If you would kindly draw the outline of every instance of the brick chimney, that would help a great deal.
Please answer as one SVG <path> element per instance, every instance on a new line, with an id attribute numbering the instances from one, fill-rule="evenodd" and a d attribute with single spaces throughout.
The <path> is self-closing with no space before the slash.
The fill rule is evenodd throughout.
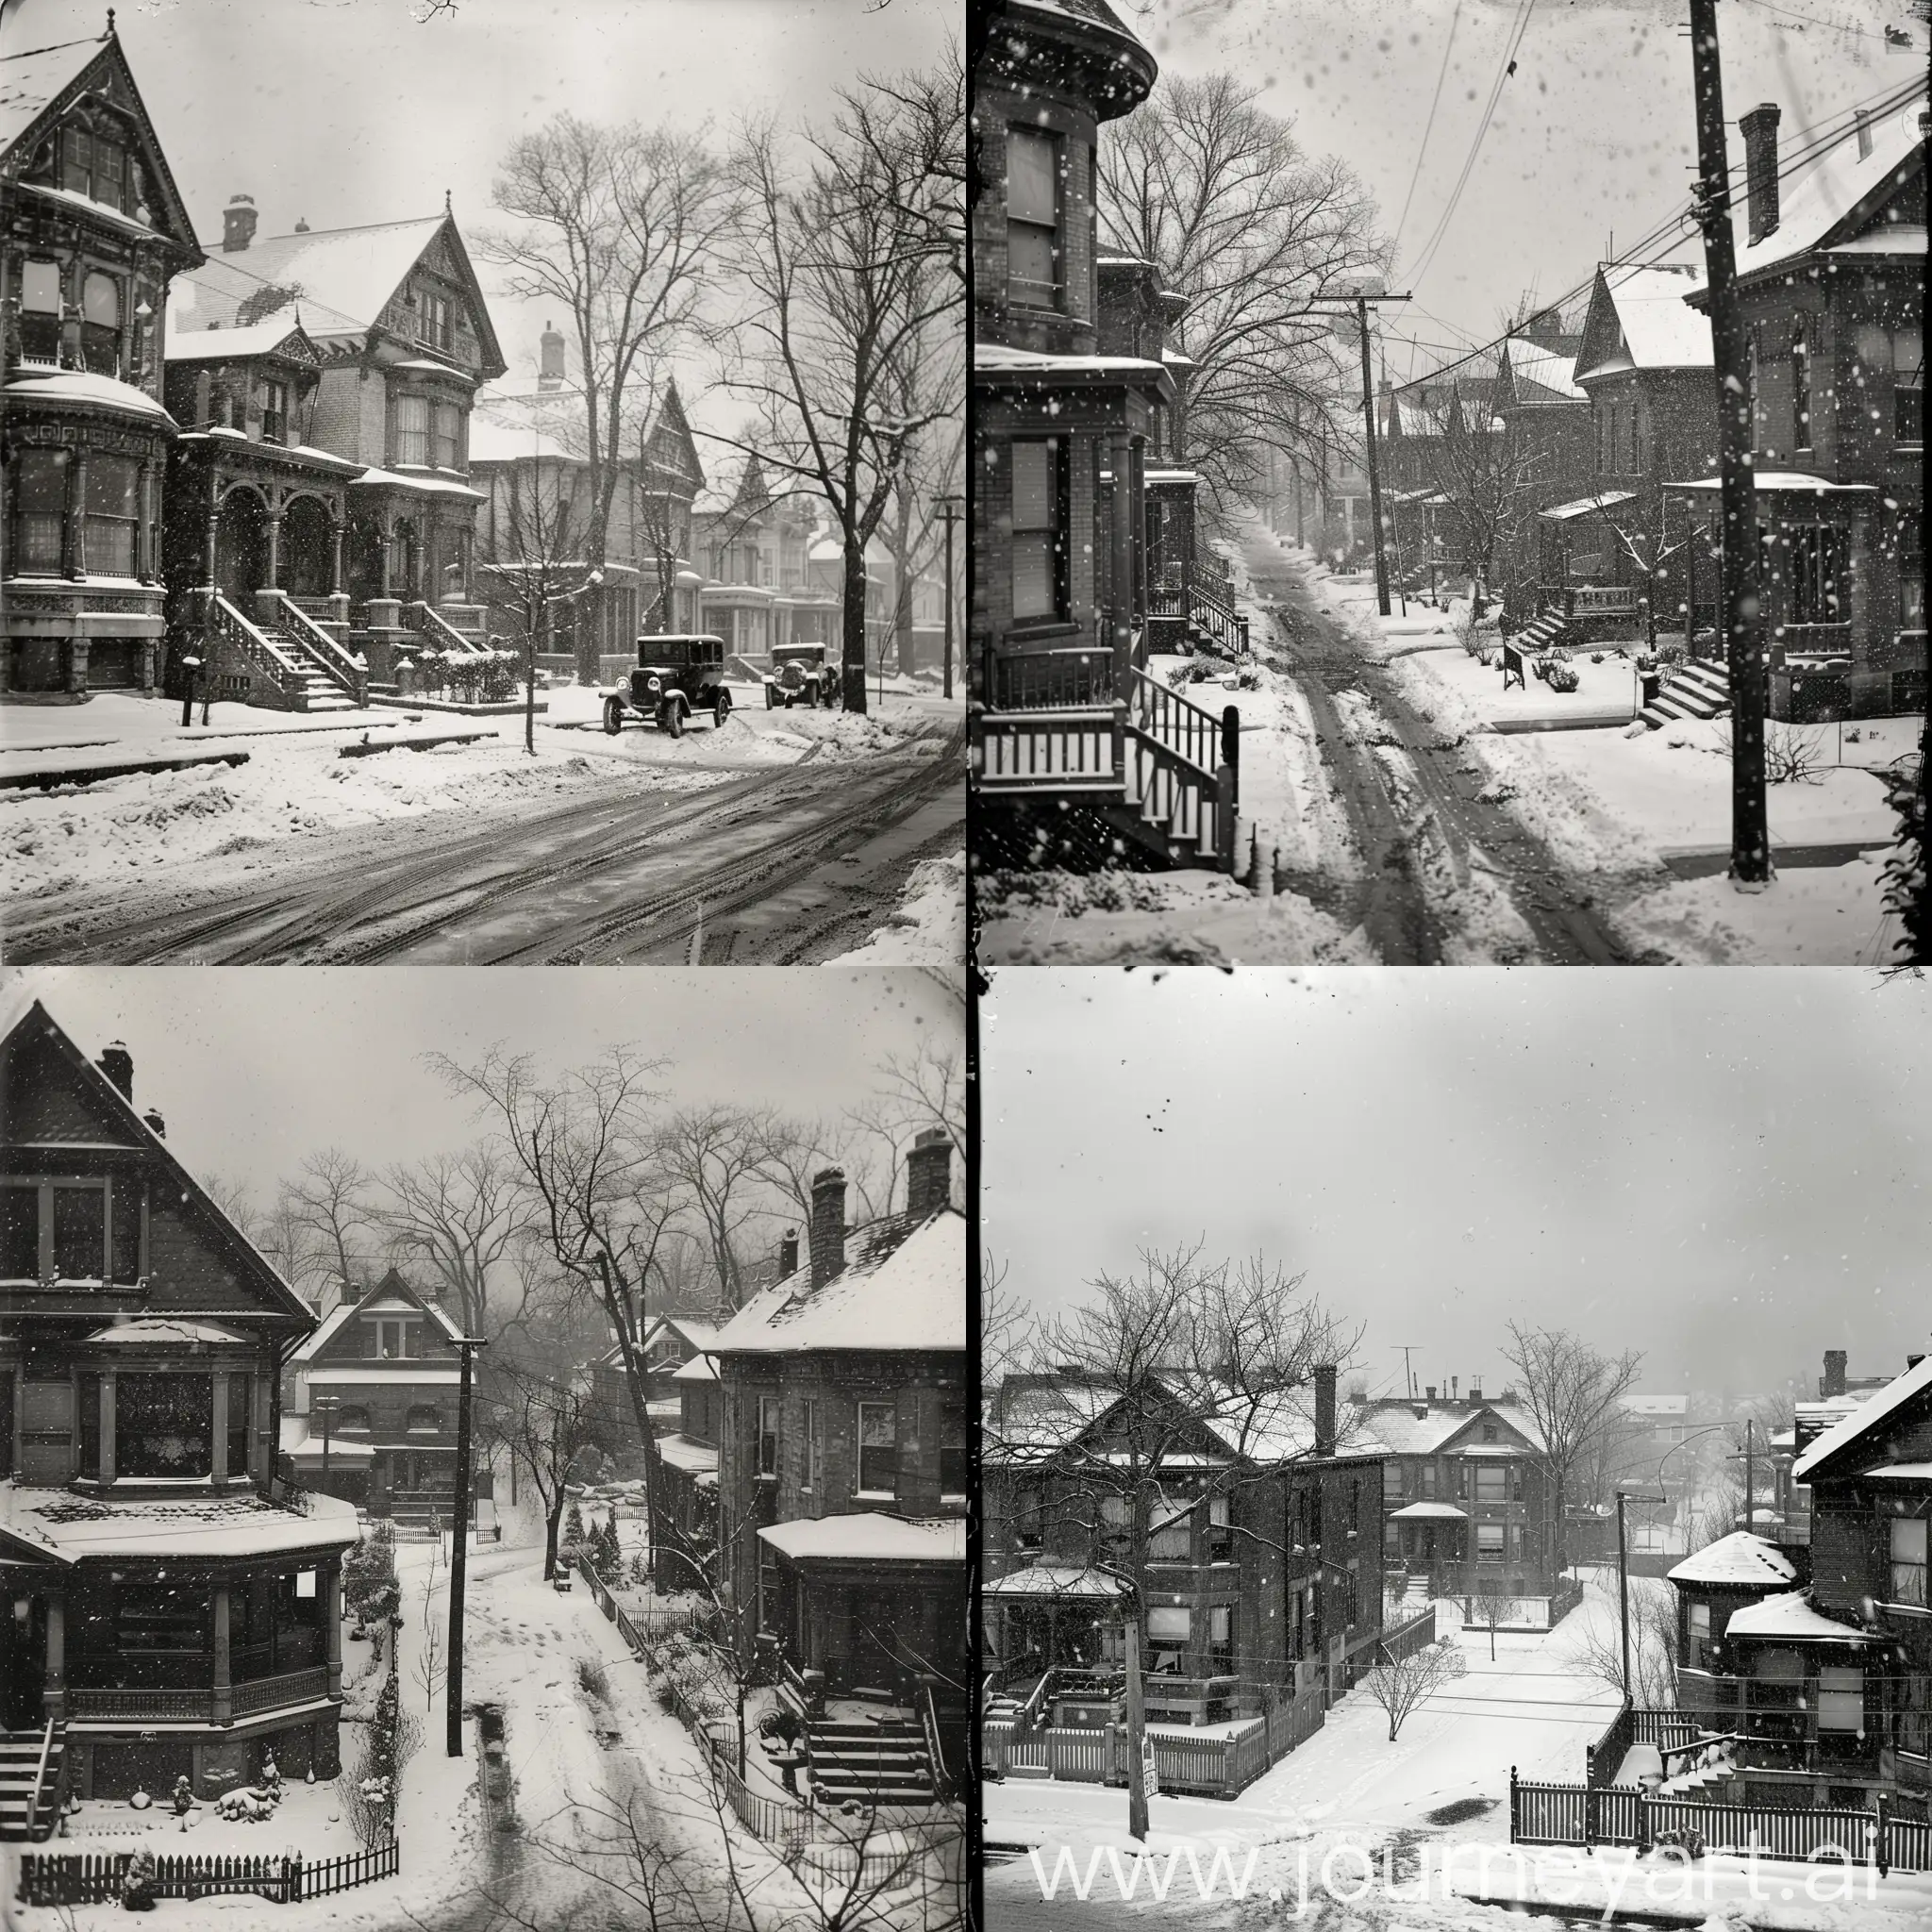
<path id="1" fill-rule="evenodd" d="M 565 380 L 565 337 L 547 322 L 540 340 L 540 360 L 539 390 L 555 390 L 562 387 Z"/>
<path id="2" fill-rule="evenodd" d="M 163 1115 L 157 1109 L 151 1108 L 144 1112 L 142 1119 L 158 1138 L 165 1139 L 165 1124 Z"/>
<path id="3" fill-rule="evenodd" d="M 846 1179 L 841 1168 L 826 1168 L 814 1176 L 810 1235 L 810 1258 L 812 1286 L 819 1289 L 844 1270 L 844 1216 Z"/>
<path id="4" fill-rule="evenodd" d="M 1479 1377 L 1472 1377 L 1470 1399 L 1472 1403 L 1480 1403 L 1483 1399 Z"/>
<path id="5" fill-rule="evenodd" d="M 1336 1407 L 1337 1365 L 1328 1363 L 1315 1366 L 1313 1373 L 1314 1393 L 1314 1437 L 1313 1453 L 1318 1457 L 1333 1457 L 1337 1443 L 1337 1411 Z"/>
<path id="6" fill-rule="evenodd" d="M 929 1128 L 919 1133 L 907 1161 L 908 1214 L 923 1218 L 950 1204 L 951 1139 L 943 1128 Z"/>
<path id="7" fill-rule="evenodd" d="M 1427 1400 L 1432 1403 L 1436 1401 L 1438 1396 L 1438 1385 L 1425 1385 L 1424 1393 Z"/>
<path id="8" fill-rule="evenodd" d="M 95 1063 L 126 1101 L 132 1102 L 133 1095 L 133 1063 L 131 1055 L 124 1041 L 116 1041 L 109 1043 Z"/>
<path id="9" fill-rule="evenodd" d="M 1860 108 L 1856 111 L 1855 121 L 1858 158 L 1867 159 L 1873 152 L 1873 142 L 1871 128 L 1871 115 L 1869 109 Z"/>
<path id="10" fill-rule="evenodd" d="M 1843 1350 L 1826 1350 L 1824 1357 L 1824 1371 L 1819 1386 L 1821 1400 L 1844 1394 L 1846 1391 L 1847 1372 L 1847 1352 Z"/>
<path id="11" fill-rule="evenodd" d="M 1459 1400 L 1459 1375 L 1452 1375 L 1450 1384 L 1451 1401 Z"/>
<path id="12" fill-rule="evenodd" d="M 1774 103 L 1761 104 L 1741 118 L 1740 125 L 1745 142 L 1748 242 L 1754 244 L 1777 229 L 1779 219 L 1777 166 L 1777 127 L 1782 114 Z"/>
<path id="13" fill-rule="evenodd" d="M 259 219 L 252 196 L 244 193 L 235 193 L 224 212 L 223 252 L 245 252 L 251 244 Z"/>
<path id="14" fill-rule="evenodd" d="M 778 1260 L 780 1279 L 788 1278 L 798 1271 L 799 1259 L 799 1241 L 798 1231 L 794 1228 L 789 1228 L 784 1231 L 780 1243 Z"/>

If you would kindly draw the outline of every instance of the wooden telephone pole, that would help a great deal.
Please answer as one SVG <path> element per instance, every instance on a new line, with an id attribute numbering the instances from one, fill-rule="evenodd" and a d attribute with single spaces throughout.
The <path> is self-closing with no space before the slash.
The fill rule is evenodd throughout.
<path id="1" fill-rule="evenodd" d="M 1358 324 L 1367 472 L 1374 539 L 1378 611 L 1384 617 L 1391 614 L 1389 580 L 1381 507 L 1368 311 L 1372 305 L 1409 302 L 1410 294 L 1358 294 L 1335 299 L 1354 307 Z M 1321 312 L 1319 304 L 1311 312 Z"/>
<path id="2" fill-rule="evenodd" d="M 1760 548 L 1757 537 L 1752 459 L 1754 408 L 1747 347 L 1735 292 L 1735 252 L 1714 0 L 1690 0 L 1699 171 L 1696 210 L 1704 239 L 1720 435 L 1721 574 L 1720 633 L 1726 653 L 1732 714 L 1733 831 L 1730 877 L 1740 886 L 1762 886 L 1772 878 L 1767 820 L 1765 745 L 1768 679 L 1764 655 Z"/>
<path id="3" fill-rule="evenodd" d="M 479 1338 L 458 1338 L 460 1361 L 450 1587 L 448 1660 L 446 1678 L 446 1755 L 453 1758 L 461 1756 L 463 1627 L 467 1545 L 472 1515 L 472 1408 L 474 1351 L 488 1344 Z"/>

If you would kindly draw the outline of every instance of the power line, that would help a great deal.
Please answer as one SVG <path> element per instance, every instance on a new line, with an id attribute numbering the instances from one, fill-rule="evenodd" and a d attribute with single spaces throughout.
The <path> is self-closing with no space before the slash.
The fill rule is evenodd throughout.
<path id="1" fill-rule="evenodd" d="M 1459 17 L 1462 0 L 1457 0 L 1442 60 L 1409 184 L 1396 225 L 1391 246 L 1399 250 L 1401 235 L 1419 178 L 1446 75 Z"/>

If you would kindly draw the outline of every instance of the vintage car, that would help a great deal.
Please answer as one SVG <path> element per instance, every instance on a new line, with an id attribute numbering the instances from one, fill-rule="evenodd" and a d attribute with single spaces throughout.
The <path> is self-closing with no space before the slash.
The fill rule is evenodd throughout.
<path id="1" fill-rule="evenodd" d="M 650 722 L 675 737 L 680 736 L 688 720 L 696 712 L 708 713 L 718 727 L 725 724 L 733 700 L 724 682 L 724 643 L 713 635 L 652 635 L 638 639 L 638 662 L 624 683 L 604 693 L 603 724 L 606 733 L 616 735 L 629 716 Z"/>
<path id="2" fill-rule="evenodd" d="M 838 670 L 827 663 L 828 647 L 821 641 L 808 641 L 775 645 L 772 651 L 773 668 L 763 678 L 767 708 L 791 708 L 800 703 L 814 707 L 831 706 L 839 687 Z"/>

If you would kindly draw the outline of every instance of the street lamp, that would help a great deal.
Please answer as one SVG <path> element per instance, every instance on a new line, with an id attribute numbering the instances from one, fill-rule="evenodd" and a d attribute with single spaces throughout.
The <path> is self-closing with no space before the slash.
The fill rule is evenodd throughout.
<path id="1" fill-rule="evenodd" d="M 1617 1493 L 1618 1557 L 1623 1696 L 1626 1707 L 1630 1703 L 1630 1656 L 1627 1555 L 1625 1537 L 1625 1500 L 1652 1502 L 1668 1501 L 1663 1494 L 1654 1497 L 1642 1492 L 1627 1492 L 1619 1487 Z"/>
<path id="2" fill-rule="evenodd" d="M 944 494 L 934 499 L 935 507 L 944 520 L 946 528 L 945 546 L 943 635 L 943 695 L 947 700 L 953 696 L 954 602 L 954 527 L 964 511 L 963 498 L 953 494 Z"/>

